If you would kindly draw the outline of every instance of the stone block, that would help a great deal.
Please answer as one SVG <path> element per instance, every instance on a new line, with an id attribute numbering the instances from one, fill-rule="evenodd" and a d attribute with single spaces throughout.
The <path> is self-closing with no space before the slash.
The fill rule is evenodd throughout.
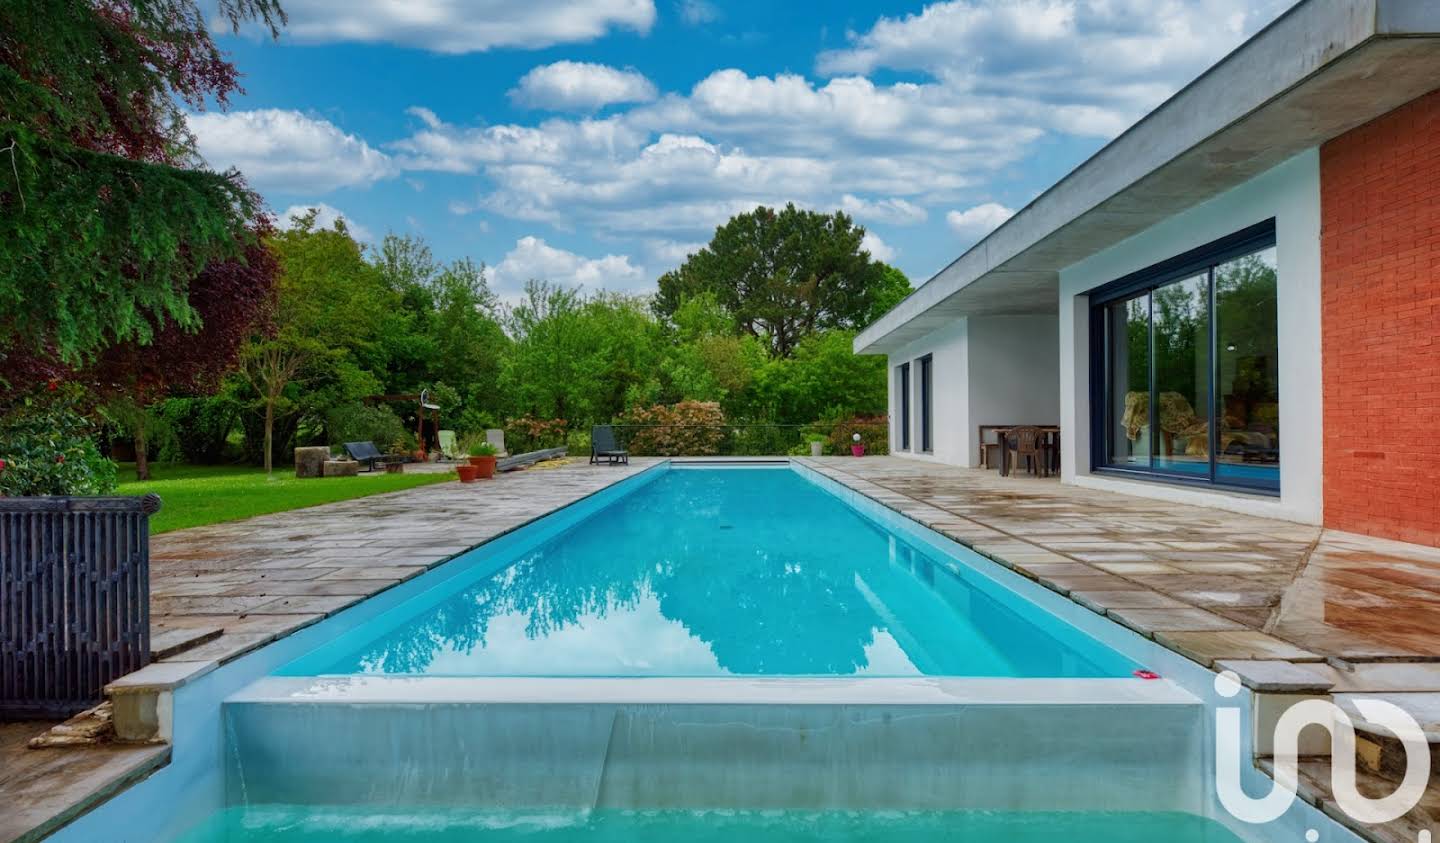
<path id="1" fill-rule="evenodd" d="M 324 476 L 323 471 L 324 463 L 330 460 L 330 448 L 325 446 L 296 447 L 294 451 L 295 465 L 295 474 L 297 478 L 316 478 Z"/>
<path id="2" fill-rule="evenodd" d="M 358 476 L 360 465 L 358 461 L 350 460 L 326 460 L 323 464 L 323 477 L 335 477 Z"/>

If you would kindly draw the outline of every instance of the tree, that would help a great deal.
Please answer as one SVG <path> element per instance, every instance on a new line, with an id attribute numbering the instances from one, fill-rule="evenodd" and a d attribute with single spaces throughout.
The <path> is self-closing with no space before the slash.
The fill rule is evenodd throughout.
<path id="1" fill-rule="evenodd" d="M 879 283 L 871 290 L 870 310 L 855 327 L 862 329 L 873 323 L 897 305 L 913 291 L 908 277 L 899 269 L 884 263 L 877 263 L 881 270 Z"/>
<path id="2" fill-rule="evenodd" d="M 0 164 L 0 325 L 0 348 L 13 355 L 38 350 L 74 365 L 116 342 L 149 342 L 164 323 L 194 329 L 201 320 L 188 298 L 190 284 L 205 265 L 240 257 L 255 235 L 249 230 L 259 214 L 259 201 L 234 172 L 221 174 L 198 169 L 183 111 L 213 101 L 222 106 L 238 88 L 235 68 L 225 61 L 206 28 L 207 13 L 195 0 L 113 0 L 101 3 L 66 0 L 13 0 L 0 5 Z M 275 0 L 220 0 L 219 15 L 236 29 L 243 21 L 258 21 L 276 33 L 285 18 Z"/>
<path id="3" fill-rule="evenodd" d="M 712 241 L 677 269 L 661 276 L 654 308 L 659 315 L 670 318 L 684 301 L 707 291 L 734 316 L 739 331 L 767 341 L 772 357 L 789 357 L 802 339 L 827 328 L 858 329 L 874 316 L 878 301 L 892 299 L 893 278 L 861 246 L 866 231 L 843 213 L 825 214 L 802 210 L 791 204 L 778 212 L 766 206 L 737 216 L 718 228 Z"/>
<path id="4" fill-rule="evenodd" d="M 237 366 L 242 348 L 250 336 L 269 334 L 279 262 L 258 235 L 242 258 L 217 262 L 204 268 L 189 289 L 189 303 L 200 321 L 192 330 L 171 322 L 156 329 L 150 342 L 127 341 L 104 349 L 95 364 L 75 376 L 93 386 L 93 397 L 106 402 L 111 416 L 129 430 L 134 440 L 137 480 L 149 480 L 148 430 L 154 421 L 148 406 L 172 392 L 191 394 L 214 391 L 221 378 Z"/>
<path id="5" fill-rule="evenodd" d="M 602 292 L 587 297 L 579 291 L 533 280 L 526 285 L 525 299 L 507 313 L 507 328 L 514 341 L 501 373 L 501 386 L 513 414 L 565 419 L 572 422 L 608 421 L 623 412 L 628 400 L 655 380 L 662 340 L 660 328 L 638 297 Z"/>
<path id="6" fill-rule="evenodd" d="M 247 347 L 241 359 L 240 372 L 259 397 L 264 415 L 263 465 L 267 475 L 273 473 L 273 434 L 277 410 L 281 409 L 286 390 L 296 379 L 300 373 L 316 356 L 320 349 L 315 341 L 288 336 L 260 342 Z"/>

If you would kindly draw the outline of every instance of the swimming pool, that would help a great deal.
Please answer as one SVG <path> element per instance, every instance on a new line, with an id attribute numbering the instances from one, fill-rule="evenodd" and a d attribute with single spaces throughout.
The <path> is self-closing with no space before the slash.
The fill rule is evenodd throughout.
<path id="1" fill-rule="evenodd" d="M 284 676 L 382 674 L 446 676 L 826 676 L 1129 677 L 1138 665 L 1033 605 L 983 571 L 990 563 L 959 548 L 947 552 L 869 518 L 811 479 L 788 467 L 688 467 L 663 470 L 630 492 L 541 542 L 476 553 L 451 563 L 465 570 L 386 614 L 282 669 Z"/>
<path id="2" fill-rule="evenodd" d="M 729 468 L 661 463 L 457 557 L 446 564 L 204 676 L 175 695 L 172 764 L 64 830 L 58 839 L 211 843 L 326 840 L 509 841 L 831 840 L 1108 841 L 1172 840 L 1199 843 L 1298 838 L 1309 828 L 1325 827 L 1324 841 L 1354 840 L 1303 801 L 1265 829 L 1247 829 L 1226 816 L 1214 796 L 1213 707 L 1235 702 L 1215 696 L 1210 672 L 806 466 Z M 1262 772 L 1245 767 L 1247 790 L 1269 786 Z M 1131 675 L 1142 664 L 1166 677 L 1152 681 Z"/>

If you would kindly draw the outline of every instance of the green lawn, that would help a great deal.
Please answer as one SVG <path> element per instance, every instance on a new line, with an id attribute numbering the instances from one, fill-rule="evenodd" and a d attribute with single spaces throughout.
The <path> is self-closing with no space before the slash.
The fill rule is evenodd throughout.
<path id="1" fill-rule="evenodd" d="M 453 473 L 427 474 L 391 474 L 338 478 L 298 479 L 288 470 L 278 471 L 268 480 L 263 470 L 247 467 L 152 464 L 150 481 L 135 482 L 133 464 L 121 463 L 120 468 L 120 494 L 158 493 L 164 502 L 161 511 L 151 519 L 151 534 L 222 522 L 421 486 L 456 479 Z"/>

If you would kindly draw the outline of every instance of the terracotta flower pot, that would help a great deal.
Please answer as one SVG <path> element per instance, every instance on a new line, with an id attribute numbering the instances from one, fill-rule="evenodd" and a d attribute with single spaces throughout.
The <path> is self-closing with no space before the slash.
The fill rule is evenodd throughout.
<path id="1" fill-rule="evenodd" d="M 461 483 L 469 483 L 474 482 L 477 478 L 479 470 L 476 466 L 466 464 L 462 465 L 458 465 L 456 469 Z"/>
<path id="2" fill-rule="evenodd" d="M 852 444 L 851 449 L 853 456 L 858 457 L 864 456 L 865 448 L 863 444 Z"/>
<path id="3" fill-rule="evenodd" d="M 482 479 L 487 479 L 493 476 L 496 466 L 496 455 L 489 455 L 487 456 L 471 456 L 468 458 L 470 466 L 477 469 L 478 477 Z"/>

